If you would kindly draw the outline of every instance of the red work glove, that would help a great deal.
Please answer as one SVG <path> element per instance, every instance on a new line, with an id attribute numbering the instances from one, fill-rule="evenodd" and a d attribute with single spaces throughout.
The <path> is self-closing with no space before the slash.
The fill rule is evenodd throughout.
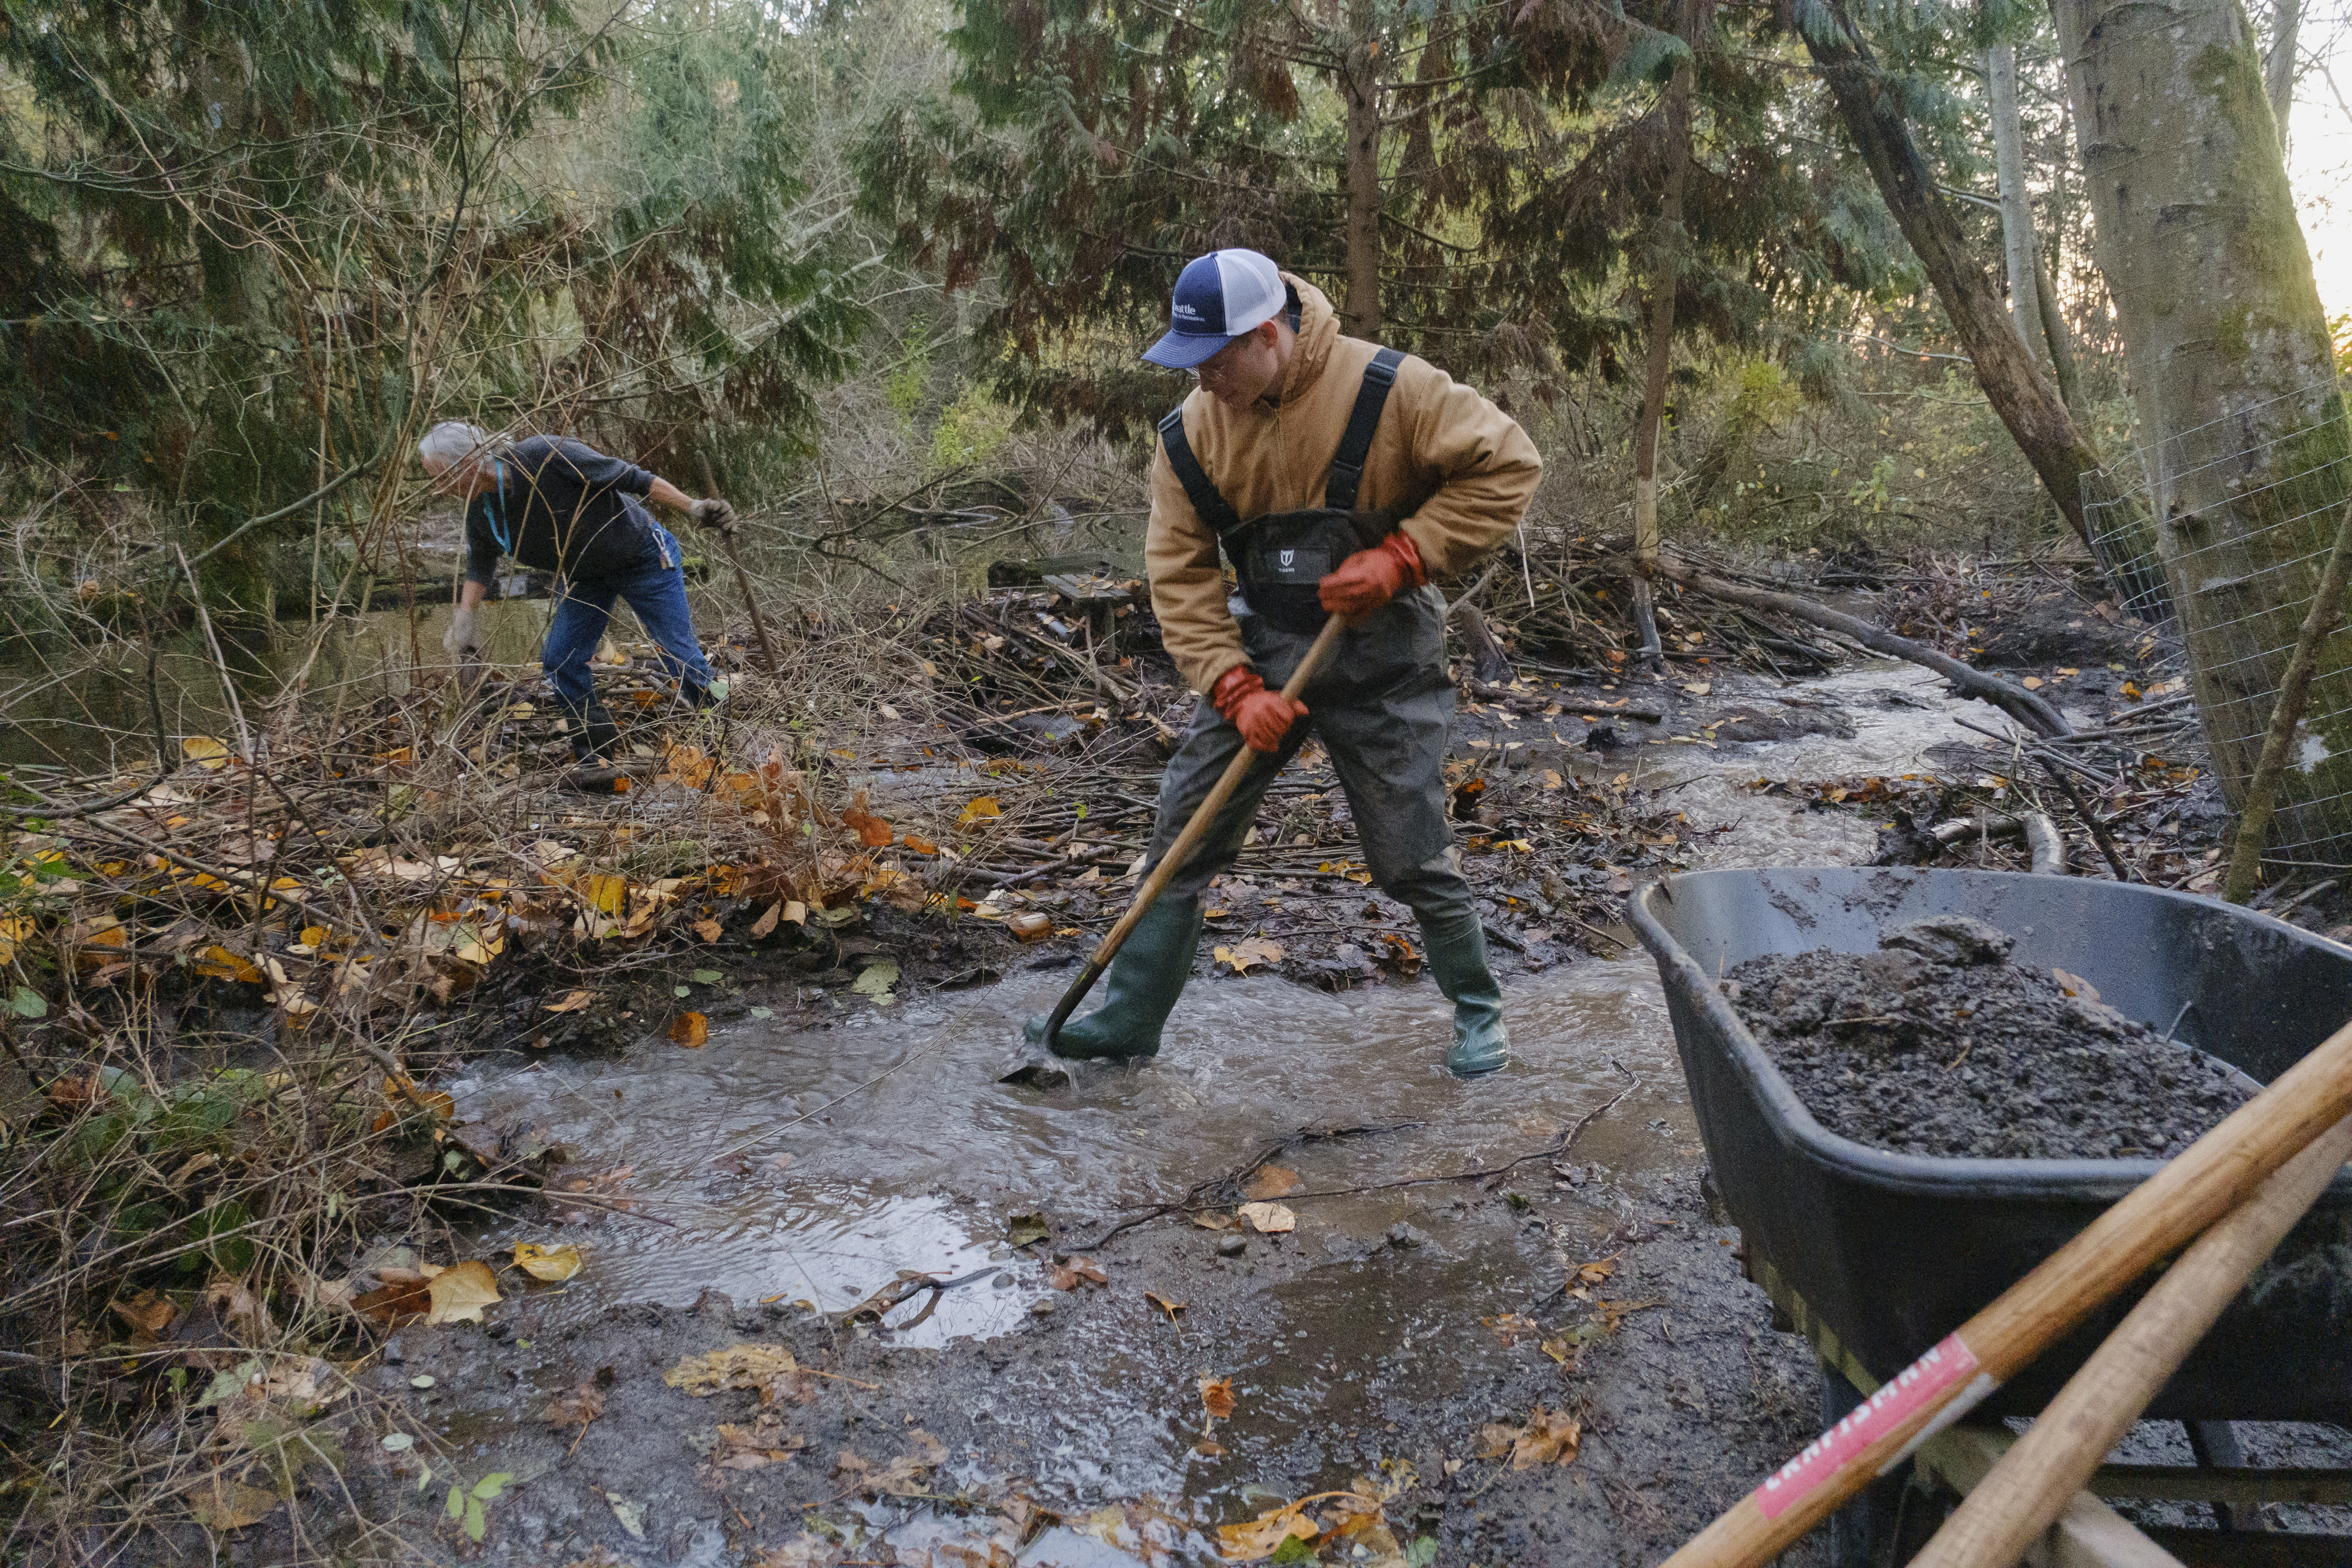
<path id="1" fill-rule="evenodd" d="M 1401 531 L 1391 531 L 1377 546 L 1350 554 L 1336 571 L 1320 579 L 1318 598 L 1322 607 L 1329 613 L 1353 618 L 1381 607 L 1406 587 L 1419 587 L 1426 582 L 1426 574 L 1416 544 Z"/>
<path id="2" fill-rule="evenodd" d="M 1218 679 L 1210 697 L 1214 709 L 1240 731 L 1250 750 L 1268 753 L 1276 752 L 1293 721 L 1309 711 L 1304 704 L 1266 689 L 1261 678 L 1247 665 L 1235 665 Z"/>

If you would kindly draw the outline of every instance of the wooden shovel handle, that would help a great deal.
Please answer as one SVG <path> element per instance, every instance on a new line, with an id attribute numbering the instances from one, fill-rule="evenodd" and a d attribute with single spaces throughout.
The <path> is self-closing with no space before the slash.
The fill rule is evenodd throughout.
<path id="1" fill-rule="evenodd" d="M 2243 1203 L 2276 1172 L 2352 1110 L 2352 1025 L 2347 1025 L 2094 1222 L 1669 1558 L 1665 1568 L 1760 1568 L 1926 1437 L 1965 1413 L 2100 1305 Z"/>
<path id="2" fill-rule="evenodd" d="M 2352 1117 L 2328 1130 L 2261 1184 L 2252 1196 L 2202 1235 L 2165 1273 L 1943 1526 L 1909 1568 L 2010 1568 L 2059 1515 L 2261 1264 L 2325 1192 L 2352 1153 Z"/>
<path id="3" fill-rule="evenodd" d="M 1100 943 L 1055 1006 L 1048 1020 L 1045 1039 L 1050 1048 L 1063 1024 L 1098 978 L 1174 875 L 1187 864 L 1244 777 L 1262 755 L 1244 745 L 1234 757 L 1171 847 L 1141 886 L 1128 910 Z M 1280 693 L 1286 700 L 1295 700 L 1327 659 L 1349 623 L 1337 615 L 1329 616 Z"/>

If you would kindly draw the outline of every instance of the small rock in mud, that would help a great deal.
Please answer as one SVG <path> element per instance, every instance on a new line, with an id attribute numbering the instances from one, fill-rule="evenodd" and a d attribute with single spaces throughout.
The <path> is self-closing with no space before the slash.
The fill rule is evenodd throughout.
<path id="1" fill-rule="evenodd" d="M 2086 984 L 2072 976 L 2005 962 L 2013 939 L 1969 917 L 1943 917 L 1890 932 L 1876 953 L 1808 952 L 1759 956 L 1732 968 L 1724 992 L 1805 1106 L 1827 1129 L 1857 1142 L 1915 1155 L 1987 1158 L 2167 1158 L 2178 1153 L 2259 1090 L 2259 1085 L 2218 1058 L 2159 1037 L 2156 1031 L 2103 1005 Z"/>
<path id="2" fill-rule="evenodd" d="M 1247 1243 L 1245 1238 L 1238 1235 L 1229 1234 L 1220 1238 L 1215 1248 L 1218 1257 L 1234 1258 L 1244 1256 L 1247 1250 Z"/>
<path id="3" fill-rule="evenodd" d="M 1387 1244 L 1393 1248 L 1407 1249 L 1419 1247 L 1428 1244 L 1427 1235 L 1408 1223 L 1400 1222 L 1386 1232 Z"/>
<path id="4" fill-rule="evenodd" d="M 1915 921 L 1881 939 L 1882 949 L 1908 951 L 1940 964 L 1958 966 L 1997 963 L 2006 958 L 2014 946 L 2014 939 L 1992 925 L 1969 916 L 1950 915 Z"/>

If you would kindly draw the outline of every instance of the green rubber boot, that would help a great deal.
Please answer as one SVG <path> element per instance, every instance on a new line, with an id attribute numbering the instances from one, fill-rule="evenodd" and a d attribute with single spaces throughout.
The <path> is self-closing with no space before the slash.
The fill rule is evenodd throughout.
<path id="1" fill-rule="evenodd" d="M 1190 977 L 1203 921 L 1197 900 L 1162 900 L 1148 909 L 1113 960 L 1103 980 L 1106 1000 L 1098 1010 L 1065 1023 L 1050 1047 L 1055 1055 L 1070 1059 L 1141 1059 L 1158 1055 L 1161 1028 Z M 1024 1038 L 1032 1045 L 1045 1045 L 1049 1014 L 1032 1016 L 1024 1026 Z"/>
<path id="2" fill-rule="evenodd" d="M 1503 1068 L 1508 1058 L 1508 1032 L 1503 1018 L 1501 992 L 1488 967 L 1483 931 L 1475 914 L 1449 917 L 1434 923 L 1423 919 L 1422 928 L 1429 968 L 1442 993 L 1455 1005 L 1454 1037 L 1446 1055 L 1446 1066 L 1456 1077 L 1474 1077 Z"/>

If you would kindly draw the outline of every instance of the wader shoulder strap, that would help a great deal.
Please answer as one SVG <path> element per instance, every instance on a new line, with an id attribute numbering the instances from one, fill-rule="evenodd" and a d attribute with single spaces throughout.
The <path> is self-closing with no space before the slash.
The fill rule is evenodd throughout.
<path id="1" fill-rule="evenodd" d="M 1222 539 L 1241 526 L 1241 519 L 1202 468 L 1192 448 L 1183 427 L 1183 410 L 1181 405 L 1162 418 L 1158 426 L 1171 466 L 1200 518 Z"/>
<path id="2" fill-rule="evenodd" d="M 1402 352 L 1382 347 L 1367 366 L 1349 420 L 1330 467 L 1325 498 L 1326 507 L 1353 511 L 1363 470 L 1388 395 L 1395 382 Z"/>

